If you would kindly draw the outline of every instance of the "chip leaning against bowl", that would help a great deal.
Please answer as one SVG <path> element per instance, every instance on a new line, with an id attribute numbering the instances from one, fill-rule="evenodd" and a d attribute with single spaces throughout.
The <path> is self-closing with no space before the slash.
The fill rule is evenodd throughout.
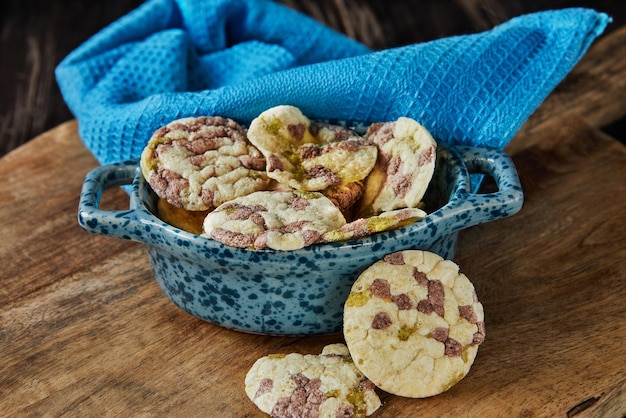
<path id="1" fill-rule="evenodd" d="M 311 122 L 298 108 L 291 106 L 278 106 L 261 113 L 246 129 L 231 119 L 220 117 L 185 118 L 172 122 L 156 131 L 143 151 L 140 164 L 143 175 L 159 198 L 168 204 L 160 204 L 159 218 L 177 227 L 235 247 L 254 249 L 294 250 L 310 245 L 358 238 L 398 227 L 425 217 L 426 213 L 420 209 L 420 203 L 434 172 L 436 144 L 429 132 L 416 121 L 401 116 L 397 121 L 372 124 L 363 137 L 343 126 Z M 204 213 L 189 217 L 187 211 Z"/>

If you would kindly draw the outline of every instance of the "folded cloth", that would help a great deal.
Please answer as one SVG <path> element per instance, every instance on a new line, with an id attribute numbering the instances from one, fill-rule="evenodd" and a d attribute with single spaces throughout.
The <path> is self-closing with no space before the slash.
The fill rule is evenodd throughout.
<path id="1" fill-rule="evenodd" d="M 309 118 L 356 120 L 366 122 L 394 120 L 401 116 L 412 117 L 427 127 L 436 139 L 446 143 L 503 148 L 538 106 L 579 60 L 596 37 L 601 34 L 610 20 L 606 14 L 580 8 L 546 11 L 520 16 L 482 33 L 444 38 L 424 43 L 379 51 L 373 51 L 295 11 L 271 1 L 259 0 L 149 0 L 140 7 L 95 35 L 67 56 L 56 68 L 56 77 L 65 100 L 79 123 L 79 133 L 87 147 L 102 164 L 139 157 L 153 131 L 172 120 L 188 116 L 221 115 L 246 124 L 269 107 L 282 104 L 297 105 Z"/>

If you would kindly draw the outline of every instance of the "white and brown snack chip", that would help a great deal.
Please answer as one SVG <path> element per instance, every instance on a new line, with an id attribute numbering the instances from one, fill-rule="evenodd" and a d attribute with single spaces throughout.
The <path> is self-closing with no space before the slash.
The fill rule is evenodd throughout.
<path id="1" fill-rule="evenodd" d="M 270 355 L 257 360 L 248 372 L 245 379 L 245 391 L 249 398 L 259 409 L 275 418 L 312 417 L 328 418 L 369 416 L 379 408 L 381 403 L 372 384 L 355 366 L 345 345 L 341 344 L 332 344 L 325 347 L 320 355 L 305 355 L 294 353 L 285 355 L 279 354 Z"/>
<path id="2" fill-rule="evenodd" d="M 261 191 L 235 199 L 220 206 L 206 216 L 203 226 L 204 230 L 202 234 L 228 245 L 244 248 L 259 249 L 269 248 L 279 250 L 295 250 L 316 243 L 325 232 L 339 228 L 346 223 L 345 219 L 340 210 L 327 198 L 319 192 L 277 191 Z"/>
<path id="3" fill-rule="evenodd" d="M 362 182 L 354 182 L 331 187 L 323 190 L 320 192 L 330 199 L 341 211 L 346 219 L 352 219 L 353 209 L 356 204 L 362 195 L 363 191 L 363 186 Z"/>
<path id="4" fill-rule="evenodd" d="M 362 238 L 377 233 L 401 227 L 408 224 L 422 219 L 428 215 L 423 210 L 416 208 L 405 208 L 381 213 L 381 214 L 365 218 L 360 218 L 351 222 L 347 223 L 340 228 L 323 234 L 320 242 L 336 242 Z"/>
<path id="5" fill-rule="evenodd" d="M 478 301 L 473 285 L 464 274 L 460 273 L 456 264 L 428 251 L 408 250 L 390 254 L 366 269 L 355 282 L 345 304 L 343 329 L 345 340 L 356 366 L 378 387 L 387 392 L 405 397 L 420 398 L 436 395 L 447 390 L 466 376 L 485 337 L 483 306 Z"/>
<path id="6" fill-rule="evenodd" d="M 363 196 L 360 201 L 357 211 L 360 218 L 399 208 L 410 208 L 417 207 L 423 197 L 433 175 L 436 155 L 436 142 L 426 128 L 414 120 L 406 117 L 400 117 L 397 121 L 371 124 L 364 136 L 378 146 L 378 156 L 376 165 L 365 180 Z"/>
<path id="7" fill-rule="evenodd" d="M 263 154 L 267 161 L 267 172 L 270 177 L 294 189 L 306 191 L 320 191 L 330 187 L 357 182 L 364 179 L 376 164 L 377 148 L 370 140 L 363 138 L 349 129 L 334 125 L 312 123 L 297 107 L 283 105 L 267 109 L 251 122 L 248 132 L 248 138 Z"/>
<path id="8" fill-rule="evenodd" d="M 228 118 L 203 116 L 195 118 L 185 118 L 174 121 L 155 131 L 142 153 L 140 163 L 143 175 L 158 196 L 174 206 L 193 211 L 211 210 L 223 203 L 238 197 L 266 188 L 270 182 L 265 170 L 265 157 L 247 140 L 246 130 L 234 121 Z"/>
<path id="9" fill-rule="evenodd" d="M 208 213 L 208 211 L 191 211 L 171 205 L 164 199 L 159 198 L 157 202 L 157 214 L 160 219 L 173 226 L 187 232 L 198 235 L 202 234 L 203 230 L 203 222 L 205 217 Z"/>

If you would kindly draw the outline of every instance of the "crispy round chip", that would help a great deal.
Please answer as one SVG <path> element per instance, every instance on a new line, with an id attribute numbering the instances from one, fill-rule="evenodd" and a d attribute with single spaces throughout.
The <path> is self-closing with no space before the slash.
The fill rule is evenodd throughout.
<path id="1" fill-rule="evenodd" d="M 402 117 L 395 122 L 375 123 L 370 126 L 365 136 L 378 146 L 378 156 L 376 165 L 365 180 L 364 192 L 357 209 L 358 216 L 363 217 L 375 215 L 382 212 L 405 207 L 412 208 L 418 206 L 431 180 L 434 170 L 436 151 L 436 143 L 427 129 L 413 119 Z"/>
<path id="2" fill-rule="evenodd" d="M 339 208 L 346 219 L 351 220 L 354 207 L 362 195 L 363 191 L 363 186 L 362 182 L 354 182 L 331 187 L 323 190 L 320 192 L 327 197 Z"/>
<path id="3" fill-rule="evenodd" d="M 204 221 L 204 235 L 228 245 L 244 248 L 258 249 L 269 248 L 279 250 L 293 250 L 316 243 L 325 232 L 339 228 L 347 222 L 341 212 L 330 200 L 319 192 L 279 191 L 261 191 L 235 199 L 222 205 L 207 215 Z"/>
<path id="4" fill-rule="evenodd" d="M 180 119 L 172 122 L 156 131 L 143 151 L 140 162 L 143 175 L 157 195 L 172 205 L 194 211 L 210 210 L 229 200 L 266 188 L 270 181 L 265 171 L 265 158 L 246 138 L 246 130 L 231 119 L 220 117 L 198 117 Z"/>
<path id="5" fill-rule="evenodd" d="M 372 169 L 376 161 L 377 147 L 351 130 L 335 125 L 313 123 L 296 107 L 283 105 L 267 109 L 251 122 L 248 132 L 248 138 L 263 154 L 267 161 L 267 174 L 272 178 L 294 189 L 308 191 L 319 191 L 327 188 L 356 182 L 365 178 Z"/>
<path id="6" fill-rule="evenodd" d="M 379 388 L 390 393 L 407 397 L 420 398 L 436 395 L 447 390 L 465 377 L 474 361 L 479 345 L 485 338 L 483 307 L 478 301 L 472 284 L 464 274 L 460 274 L 456 264 L 433 253 L 416 250 L 408 250 L 388 255 L 365 270 L 355 282 L 345 304 L 343 329 L 345 340 L 356 366 Z"/>
<path id="7" fill-rule="evenodd" d="M 157 215 L 160 219 L 169 224 L 184 231 L 199 235 L 203 232 L 203 223 L 204 219 L 208 213 L 208 211 L 191 211 L 171 205 L 164 199 L 159 198 L 157 204 Z"/>
<path id="8" fill-rule="evenodd" d="M 340 228 L 323 234 L 320 242 L 335 242 L 366 237 L 375 233 L 381 232 L 397 228 L 422 219 L 428 215 L 423 210 L 416 208 L 404 208 L 386 212 L 371 217 L 358 219 L 344 225 Z"/>
<path id="9" fill-rule="evenodd" d="M 311 417 L 329 418 L 344 417 L 358 417 L 369 416 L 380 407 L 381 403 L 371 382 L 354 366 L 346 346 L 342 344 L 332 344 L 325 347 L 320 355 L 305 355 L 294 353 L 285 355 L 279 354 L 270 355 L 257 360 L 247 374 L 245 380 L 245 392 L 260 410 L 276 418 Z"/>

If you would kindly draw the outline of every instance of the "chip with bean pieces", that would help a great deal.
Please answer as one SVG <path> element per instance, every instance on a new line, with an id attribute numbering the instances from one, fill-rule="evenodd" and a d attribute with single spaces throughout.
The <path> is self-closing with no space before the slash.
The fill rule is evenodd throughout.
<path id="1" fill-rule="evenodd" d="M 425 217 L 422 200 L 434 172 L 436 144 L 424 126 L 409 118 L 401 117 L 395 121 L 371 124 L 363 136 L 346 126 L 312 121 L 295 106 L 281 105 L 265 110 L 246 127 L 229 118 L 217 116 L 188 117 L 174 121 L 156 130 L 143 151 L 140 161 L 142 173 L 158 197 L 158 216 L 166 222 L 185 231 L 219 241 L 227 245 L 255 250 L 294 250 L 312 245 L 358 239 L 419 221 Z"/>

